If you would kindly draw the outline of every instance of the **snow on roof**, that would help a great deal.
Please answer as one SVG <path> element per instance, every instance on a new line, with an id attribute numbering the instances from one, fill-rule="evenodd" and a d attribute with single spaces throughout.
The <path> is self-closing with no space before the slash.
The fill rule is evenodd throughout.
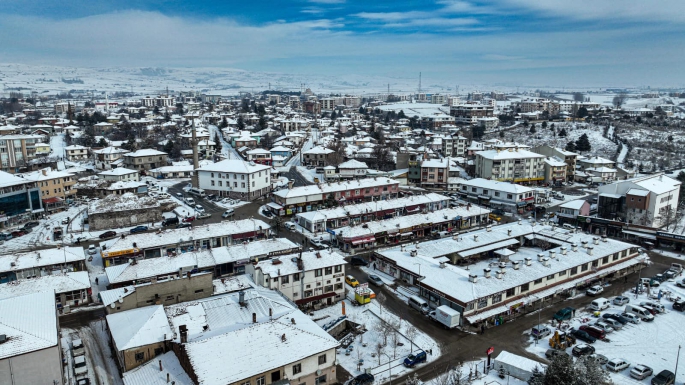
<path id="1" fill-rule="evenodd" d="M 346 263 L 342 255 L 335 251 L 320 250 L 300 253 L 302 260 L 305 271 L 310 271 L 338 265 L 342 265 Z M 274 264 L 275 260 L 260 261 L 255 267 L 255 269 L 261 269 L 264 274 L 273 277 L 285 276 L 300 272 L 297 262 L 293 262 L 292 259 L 298 257 L 300 254 L 292 254 L 279 257 L 276 261 L 280 261 L 280 263 Z"/>
<path id="2" fill-rule="evenodd" d="M 70 145 L 63 148 L 66 150 L 81 150 L 86 149 L 88 148 L 80 145 Z"/>
<path id="3" fill-rule="evenodd" d="M 604 158 L 595 156 L 596 157 L 585 158 L 577 160 L 581 163 L 593 164 L 597 165 L 606 164 L 614 164 L 615 162 Z"/>
<path id="4" fill-rule="evenodd" d="M 449 167 L 449 163 L 442 160 L 434 159 L 430 160 L 426 160 L 421 163 L 421 168 L 429 167 L 434 168 L 445 168 Z"/>
<path id="5" fill-rule="evenodd" d="M 480 178 L 475 178 L 468 180 L 461 180 L 460 183 L 467 186 L 474 187 L 478 187 L 486 189 L 490 189 L 496 191 L 501 191 L 509 193 L 526 193 L 534 190 L 530 188 L 525 186 L 506 182 L 502 182 Z"/>
<path id="6" fill-rule="evenodd" d="M 246 152 L 248 154 L 269 154 L 270 156 L 270 151 L 265 149 L 259 148 L 255 148 L 257 149 L 253 149 Z"/>
<path id="7" fill-rule="evenodd" d="M 544 159 L 544 161 L 545 163 L 553 167 L 566 167 L 567 165 L 565 162 L 555 157 L 548 157 Z"/>
<path id="8" fill-rule="evenodd" d="M 172 333 L 163 305 L 152 305 L 107 315 L 106 317 L 108 326 L 117 351 L 123 351 L 134 348 L 157 343 L 171 339 Z"/>
<path id="9" fill-rule="evenodd" d="M 385 200 L 340 206 L 332 208 L 306 212 L 296 214 L 297 217 L 301 217 L 311 222 L 321 221 L 327 218 L 328 220 L 353 216 L 387 210 L 392 210 L 411 206 L 422 205 L 444 201 L 449 201 L 449 197 L 435 193 L 427 193 L 427 194 L 394 199 Z"/>
<path id="10" fill-rule="evenodd" d="M 534 368 L 539 367 L 542 372 L 546 369 L 547 365 L 538 362 L 525 357 L 514 354 L 504 350 L 502 350 L 495 359 L 495 361 L 517 368 L 524 370 L 531 373 Z"/>
<path id="11" fill-rule="evenodd" d="M 110 191 L 129 189 L 134 189 L 139 187 L 146 186 L 146 183 L 137 181 L 118 181 L 113 183 L 105 189 L 110 190 L 112 190 Z"/>
<path id="12" fill-rule="evenodd" d="M 367 222 L 362 225 L 358 225 L 353 227 L 347 226 L 335 229 L 336 234 L 342 234 L 341 236 L 346 239 L 367 236 L 372 236 L 377 233 L 384 232 L 397 232 L 401 228 L 408 228 L 429 223 L 440 223 L 454 220 L 455 217 L 468 218 L 473 216 L 490 214 L 490 210 L 475 207 L 471 209 L 464 206 L 433 211 L 432 212 L 396 217 L 379 221 L 375 221 Z"/>
<path id="13" fill-rule="evenodd" d="M 612 168 L 606 167 L 597 167 L 593 168 L 588 168 L 584 171 L 592 172 L 592 171 L 596 172 L 607 173 L 615 173 L 618 171 L 617 170 Z"/>
<path id="14" fill-rule="evenodd" d="M 27 173 L 19 174 L 25 179 L 33 181 L 41 181 L 50 180 L 58 178 L 62 178 L 71 177 L 75 175 L 69 172 L 53 170 L 49 167 L 43 169 Z M 45 171 L 45 174 L 42 172 Z"/>
<path id="15" fill-rule="evenodd" d="M 657 194 L 661 194 L 667 192 L 678 189 L 682 182 L 671 178 L 665 175 L 656 175 L 634 182 L 639 186 L 649 190 Z"/>
<path id="16" fill-rule="evenodd" d="M 143 280 L 162 275 L 171 274 L 177 274 L 183 268 L 195 267 L 201 269 L 215 266 L 216 263 L 213 257 L 213 252 L 211 249 L 194 252 L 182 253 L 175 256 L 165 256 L 140 260 L 135 263 L 126 263 L 105 268 L 105 272 L 111 284 L 125 283 L 137 280 Z M 185 275 L 178 278 L 185 279 Z"/>
<path id="17" fill-rule="evenodd" d="M 118 238 L 107 247 L 107 251 L 119 251 L 131 249 L 136 242 L 136 247 L 142 250 L 176 244 L 180 242 L 188 242 L 192 239 L 197 241 L 203 239 L 218 238 L 255 231 L 259 231 L 260 228 L 265 231 L 270 229 L 270 225 L 259 219 L 244 219 L 235 221 L 224 221 L 220 223 L 204 225 L 205 226 L 195 226 L 188 228 L 163 230 L 152 234 L 135 234 L 127 235 L 126 238 Z"/>
<path id="18" fill-rule="evenodd" d="M 303 152 L 303 154 L 313 154 L 311 155 L 318 154 L 329 154 L 334 152 L 334 150 L 322 147 L 323 146 L 316 146 L 311 149 Z"/>
<path id="19" fill-rule="evenodd" d="M 0 334 L 6 335 L 7 341 L 0 345 L 0 359 L 4 359 L 54 346 L 58 344 L 57 318 L 55 306 L 55 292 L 38 292 L 36 293 L 10 297 L 0 300 Z"/>
<path id="20" fill-rule="evenodd" d="M 257 287 L 253 281 L 250 275 L 246 274 L 242 274 L 240 275 L 227 277 L 213 280 L 213 286 L 214 290 L 213 294 L 216 295 L 244 290 L 252 289 Z"/>
<path id="21" fill-rule="evenodd" d="M 119 176 L 131 174 L 136 173 L 138 173 L 138 171 L 120 167 L 109 170 L 104 171 L 99 173 L 98 175 L 110 176 Z"/>
<path id="22" fill-rule="evenodd" d="M 167 153 L 160 151 L 152 149 L 141 149 L 134 152 L 130 152 L 124 156 L 131 157 L 135 157 L 154 156 L 167 155 Z"/>
<path id="23" fill-rule="evenodd" d="M 632 188 L 626 192 L 626 195 L 643 196 L 648 196 L 650 192 L 647 190 Z"/>
<path id="24" fill-rule="evenodd" d="M 40 276 L 36 278 L 11 281 L 0 285 L 0 299 L 38 292 L 48 291 L 54 293 L 62 293 L 87 289 L 91 287 L 89 276 L 87 271 L 57 273 L 50 275 Z"/>
<path id="25" fill-rule="evenodd" d="M 338 168 L 343 169 L 368 169 L 368 165 L 366 163 L 352 159 L 338 165 Z"/>
<path id="26" fill-rule="evenodd" d="M 170 385 L 167 381 L 167 372 L 169 375 L 169 380 L 177 385 L 195 385 L 182 367 L 176 355 L 171 350 L 142 365 L 127 372 L 123 373 L 123 379 L 124 385 Z M 163 370 L 159 370 L 159 361 L 161 361 Z"/>
<path id="27" fill-rule="evenodd" d="M 151 173 L 163 173 L 184 172 L 188 172 L 193 171 L 194 167 L 193 165 L 189 164 L 187 165 L 180 165 L 164 166 L 153 169 L 150 170 Z M 192 154 L 192 150 L 190 150 L 191 152 Z"/>
<path id="28" fill-rule="evenodd" d="M 492 150 L 480 151 L 476 152 L 476 155 L 487 159 L 496 160 L 512 159 L 533 158 L 545 158 L 545 156 L 531 152 L 531 151 L 519 149 L 518 151 L 512 150 L 511 151 L 507 150 L 497 151 L 499 150 Z"/>
<path id="29" fill-rule="evenodd" d="M 291 149 L 283 146 L 276 146 L 272 148 L 271 147 L 270 152 L 288 152 L 292 151 Z"/>
<path id="30" fill-rule="evenodd" d="M 277 255 L 297 249 L 299 245 L 285 238 L 273 238 L 271 239 L 263 240 L 217 248 L 213 248 L 213 257 L 217 264 L 222 264 L 244 260 L 274 255 Z"/>
<path id="31" fill-rule="evenodd" d="M 577 199 L 579 200 L 573 200 L 565 203 L 559 206 L 561 208 L 566 208 L 574 210 L 580 210 L 585 203 L 587 203 L 586 201 L 582 199 Z"/>
<path id="32" fill-rule="evenodd" d="M 98 292 L 101 300 L 102 300 L 104 306 L 108 306 L 113 303 L 128 296 L 129 295 L 135 292 L 135 286 L 129 286 L 113 289 Z"/>
<path id="33" fill-rule="evenodd" d="M 385 186 L 393 184 L 398 186 L 400 182 L 387 178 L 366 178 L 350 181 L 344 181 L 305 186 L 295 187 L 291 189 L 283 189 L 272 193 L 283 198 L 291 198 L 300 197 L 317 194 L 327 194 L 355 189 L 361 189 L 375 187 Z"/>
<path id="34" fill-rule="evenodd" d="M 18 271 L 33 268 L 56 265 L 67 264 L 79 261 L 85 261 L 85 255 L 83 247 L 72 247 L 68 246 L 63 248 L 59 248 L 46 249 L 21 253 L 16 253 L 0 255 L 0 272 L 13 271 Z"/>
<path id="35" fill-rule="evenodd" d="M 214 172 L 222 172 L 245 173 L 253 173 L 261 171 L 270 169 L 270 166 L 260 165 L 262 164 L 256 164 L 240 160 L 232 159 L 227 159 L 222 161 L 200 167 L 197 171 Z"/>
<path id="36" fill-rule="evenodd" d="M 12 174 L 2 171 L 0 171 L 0 188 L 7 187 L 24 184 L 31 182 Z"/>

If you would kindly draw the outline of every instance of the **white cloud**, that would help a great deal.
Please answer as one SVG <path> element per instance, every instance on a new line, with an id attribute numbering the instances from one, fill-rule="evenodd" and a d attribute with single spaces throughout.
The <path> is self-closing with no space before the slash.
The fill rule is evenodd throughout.
<path id="1" fill-rule="evenodd" d="M 346 0 L 309 0 L 310 3 L 325 4 L 341 4 L 346 2 Z"/>
<path id="2" fill-rule="evenodd" d="M 649 22 L 657 21 L 679 23 L 685 21 L 685 1 L 680 0 L 575 0 L 570 2 L 566 0 L 544 0 L 540 1 L 520 0 L 498 0 L 493 4 L 509 6 L 520 9 L 526 9 L 541 12 L 546 15 L 571 18 L 577 20 L 622 20 L 626 21 Z"/>

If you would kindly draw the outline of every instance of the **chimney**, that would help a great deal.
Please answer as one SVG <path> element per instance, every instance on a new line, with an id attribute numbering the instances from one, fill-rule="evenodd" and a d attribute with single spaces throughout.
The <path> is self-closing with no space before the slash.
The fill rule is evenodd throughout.
<path id="1" fill-rule="evenodd" d="M 567 248 L 564 246 L 562 246 L 561 249 L 561 253 L 562 255 L 566 255 L 567 253 Z"/>
<path id="2" fill-rule="evenodd" d="M 492 231 L 492 227 L 493 226 L 490 225 L 486 226 L 486 230 L 487 232 L 491 232 Z"/>
<path id="3" fill-rule="evenodd" d="M 543 261 L 541 260 L 545 257 L 543 253 L 539 253 L 537 254 L 538 260 L 539 261 Z"/>
<path id="4" fill-rule="evenodd" d="M 170 375 L 168 372 L 166 378 L 167 376 L 167 378 L 166 382 L 169 383 L 170 381 Z"/>
<path id="5" fill-rule="evenodd" d="M 47 176 L 47 171 L 46 169 L 42 169 L 41 172 L 43 176 Z"/>
<path id="6" fill-rule="evenodd" d="M 515 270 L 519 270 L 520 268 L 520 261 L 512 261 L 513 265 L 513 269 Z"/>
<path id="7" fill-rule="evenodd" d="M 553 259 L 554 257 L 555 259 L 556 251 L 550 250 L 549 253 L 549 257 Z"/>
<path id="8" fill-rule="evenodd" d="M 253 323 L 257 323 L 257 318 L 256 313 L 252 313 L 252 321 Z"/>
<path id="9" fill-rule="evenodd" d="M 410 256 L 412 257 L 416 257 L 417 255 L 417 250 L 411 250 L 410 252 Z"/>
<path id="10" fill-rule="evenodd" d="M 520 225 L 522 225 L 522 221 L 520 218 L 518 221 L 519 226 Z"/>
<path id="11" fill-rule="evenodd" d="M 497 271 L 496 274 L 496 278 L 498 279 L 502 279 L 503 275 L 502 271 Z"/>
<path id="12" fill-rule="evenodd" d="M 484 269 L 484 274 L 485 278 L 490 278 L 491 276 L 491 269 L 487 268 Z"/>
<path id="13" fill-rule="evenodd" d="M 551 230 L 554 231 L 556 227 L 556 225 L 557 224 L 553 223 L 551 225 Z"/>
<path id="14" fill-rule="evenodd" d="M 288 185 L 288 189 L 292 189 L 294 185 L 294 181 L 290 179 L 289 178 Z"/>
<path id="15" fill-rule="evenodd" d="M 530 257 L 526 257 L 525 260 L 525 265 L 527 266 L 531 266 L 532 260 Z"/>
<path id="16" fill-rule="evenodd" d="M 478 240 L 478 235 L 476 234 L 474 234 L 474 241 L 477 242 Z"/>
<path id="17" fill-rule="evenodd" d="M 163 367 L 162 362 L 161 360 L 157 361 L 159 362 L 159 370 L 162 371 L 163 371 Z"/>
<path id="18" fill-rule="evenodd" d="M 603 243 L 604 242 L 608 242 L 606 241 L 608 240 L 606 235 L 602 235 L 601 239 Z"/>
<path id="19" fill-rule="evenodd" d="M 578 245 L 575 243 L 574 243 L 570 246 L 572 247 L 572 251 L 577 252 L 578 250 Z"/>
<path id="20" fill-rule="evenodd" d="M 446 267 L 446 263 L 444 262 L 440 262 L 439 265 L 440 268 L 444 268 Z"/>
<path id="21" fill-rule="evenodd" d="M 587 248 L 588 241 L 584 240 L 582 240 L 581 243 L 583 248 Z"/>
<path id="22" fill-rule="evenodd" d="M 548 267 L 549 267 L 550 263 L 549 260 L 550 259 L 546 257 L 542 259 L 542 262 L 543 266 Z"/>
<path id="23" fill-rule="evenodd" d="M 187 326 L 185 325 L 180 325 L 179 327 L 179 331 L 181 343 L 187 343 Z"/>
<path id="24" fill-rule="evenodd" d="M 512 230 L 510 229 L 507 230 L 507 235 L 510 236 L 511 236 Z"/>
<path id="25" fill-rule="evenodd" d="M 587 250 L 588 255 L 593 255 L 593 246 L 589 246 L 588 245 Z"/>
<path id="26" fill-rule="evenodd" d="M 599 238 L 597 237 L 593 237 L 593 243 L 596 245 L 600 244 L 599 243 Z"/>
<path id="27" fill-rule="evenodd" d="M 469 274 L 469 282 L 474 283 L 478 282 L 477 281 L 477 275 Z"/>

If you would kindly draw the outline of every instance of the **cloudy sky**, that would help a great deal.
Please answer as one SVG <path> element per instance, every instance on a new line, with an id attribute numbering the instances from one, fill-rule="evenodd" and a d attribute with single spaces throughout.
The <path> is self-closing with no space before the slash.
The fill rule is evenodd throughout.
<path id="1" fill-rule="evenodd" d="M 64 0 L 60 1 L 2 0 L 0 4 L 0 62 L 102 67 L 106 66 L 225 67 L 262 71 L 328 75 L 357 74 L 416 77 L 420 70 L 425 77 L 454 84 L 479 83 L 488 84 L 556 86 L 619 86 L 623 85 L 684 86 L 685 76 L 682 66 L 685 56 L 685 0 L 477 0 L 404 0 L 331 0 L 185 1 L 175 0 L 119 1 Z"/>

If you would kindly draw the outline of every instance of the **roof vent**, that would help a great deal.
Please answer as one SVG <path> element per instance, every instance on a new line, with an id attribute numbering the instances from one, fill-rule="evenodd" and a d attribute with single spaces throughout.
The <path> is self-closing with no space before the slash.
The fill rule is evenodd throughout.
<path id="1" fill-rule="evenodd" d="M 561 253 L 562 255 L 566 255 L 567 253 L 567 248 L 564 246 L 562 246 L 561 249 Z"/>
<path id="2" fill-rule="evenodd" d="M 543 253 L 539 253 L 537 254 L 538 260 L 538 261 L 542 261 L 545 256 Z"/>
<path id="3" fill-rule="evenodd" d="M 572 247 L 572 251 L 577 252 L 578 250 L 578 245 L 575 243 L 574 243 L 570 246 Z"/>
<path id="4" fill-rule="evenodd" d="M 548 267 L 550 266 L 550 262 L 549 258 L 546 257 L 542 259 L 542 262 L 543 266 Z"/>
<path id="5" fill-rule="evenodd" d="M 593 255 L 593 246 L 589 246 L 588 245 L 587 250 L 588 255 Z"/>
<path id="6" fill-rule="evenodd" d="M 493 226 L 490 225 L 486 226 L 486 230 L 487 232 L 491 232 L 492 231 L 492 227 Z"/>
<path id="7" fill-rule="evenodd" d="M 469 274 L 469 282 L 476 283 L 477 281 L 477 275 L 475 275 Z"/>
<path id="8" fill-rule="evenodd" d="M 439 268 L 444 268 L 446 267 L 446 263 L 444 262 L 440 262 L 439 266 L 441 267 Z"/>
<path id="9" fill-rule="evenodd" d="M 608 239 L 606 235 L 602 235 L 601 239 L 602 241 L 603 242 L 607 242 Z"/>
<path id="10" fill-rule="evenodd" d="M 410 256 L 412 257 L 416 257 L 417 255 L 417 250 L 413 249 L 415 250 L 411 250 L 410 252 Z"/>
<path id="11" fill-rule="evenodd" d="M 549 257 L 551 258 L 555 258 L 556 254 L 556 251 L 552 250 L 550 250 L 549 253 Z"/>
<path id="12" fill-rule="evenodd" d="M 599 243 L 599 238 L 597 237 L 593 237 L 593 243 L 596 245 L 600 244 Z"/>
<path id="13" fill-rule="evenodd" d="M 474 234 L 474 241 L 477 242 L 478 240 L 478 235 L 476 234 Z"/>
<path id="14" fill-rule="evenodd" d="M 520 261 L 512 261 L 513 265 L 513 269 L 515 270 L 519 270 L 520 268 Z"/>
<path id="15" fill-rule="evenodd" d="M 484 274 L 485 278 L 490 278 L 491 276 L 491 269 L 487 268 L 484 269 Z"/>
<path id="16" fill-rule="evenodd" d="M 273 258 L 272 260 L 272 264 L 275 265 L 281 264 L 281 262 L 279 258 Z"/>
<path id="17" fill-rule="evenodd" d="M 531 266 L 532 260 L 530 257 L 526 257 L 525 260 L 525 265 L 527 266 Z"/>
<path id="18" fill-rule="evenodd" d="M 7 341 L 7 337 L 6 334 L 0 334 L 0 344 L 5 343 Z"/>
<path id="19" fill-rule="evenodd" d="M 497 271 L 496 274 L 496 278 L 501 279 L 502 279 L 503 275 L 503 273 L 500 269 L 500 271 Z"/>
<path id="20" fill-rule="evenodd" d="M 507 230 L 507 235 L 510 236 L 511 236 L 512 230 L 510 229 Z"/>

